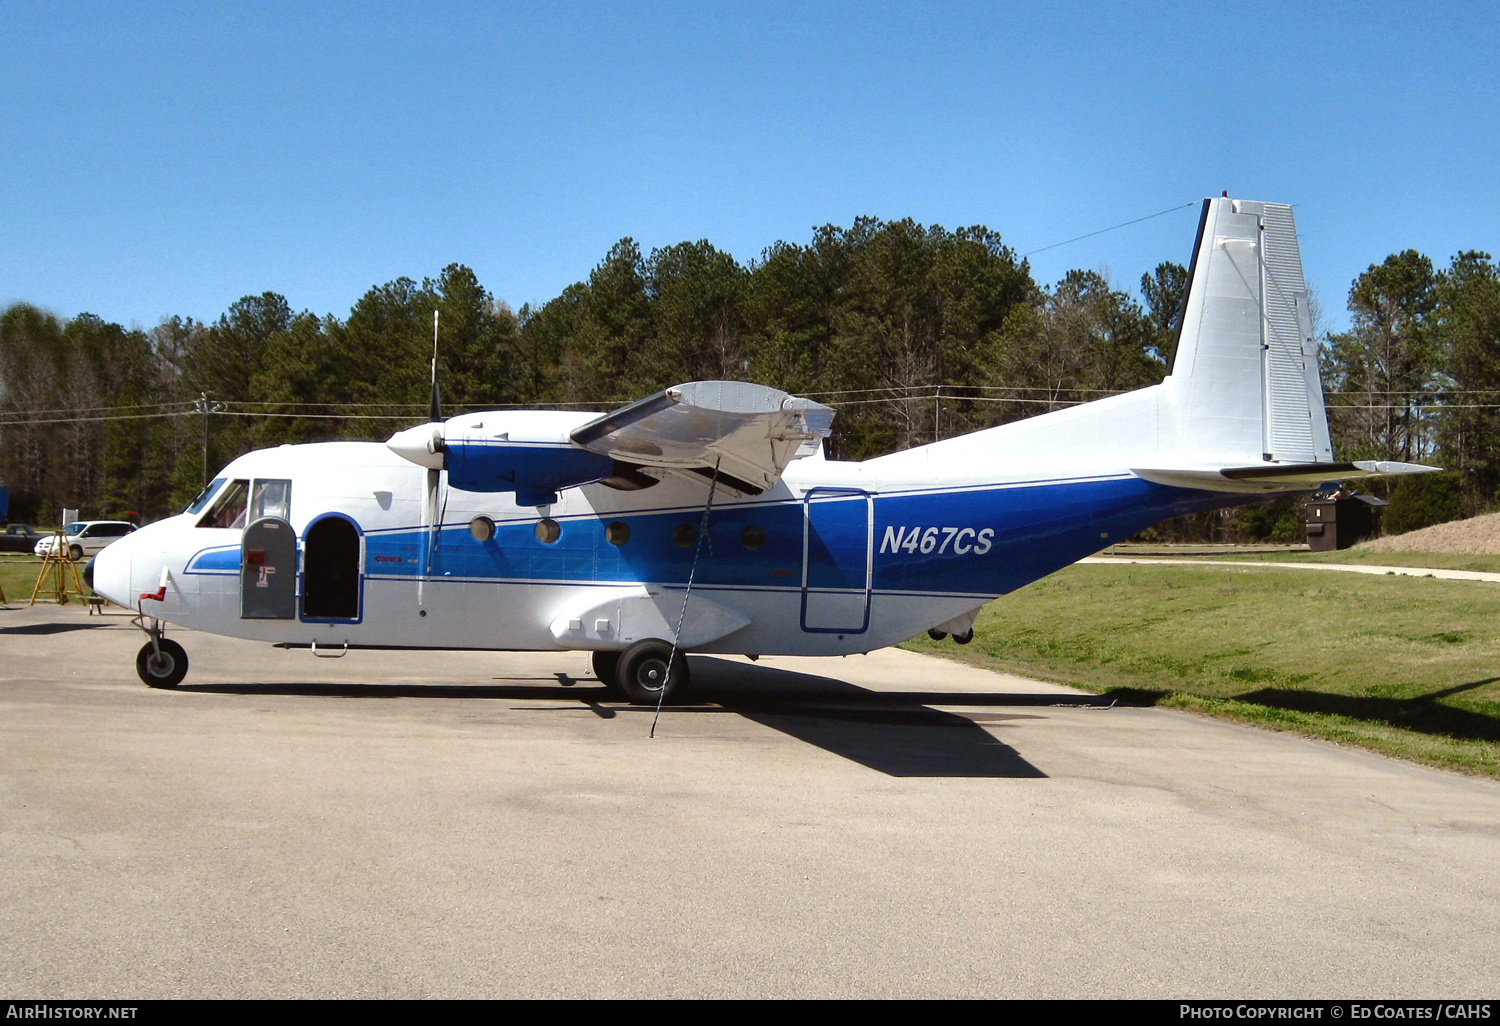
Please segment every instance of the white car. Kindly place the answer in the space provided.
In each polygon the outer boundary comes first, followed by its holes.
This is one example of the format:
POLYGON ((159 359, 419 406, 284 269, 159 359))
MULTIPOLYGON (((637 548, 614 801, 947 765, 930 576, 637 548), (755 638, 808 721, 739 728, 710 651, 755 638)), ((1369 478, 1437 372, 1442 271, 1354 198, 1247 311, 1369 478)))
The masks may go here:
MULTIPOLYGON (((94 555, 113 542, 135 530, 135 525, 127 522, 111 521, 81 521, 66 525, 64 531, 67 537, 68 552, 71 558, 75 560, 94 555)), ((56 553, 57 538, 55 534, 43 535, 34 548, 35 555, 44 556, 56 553)))

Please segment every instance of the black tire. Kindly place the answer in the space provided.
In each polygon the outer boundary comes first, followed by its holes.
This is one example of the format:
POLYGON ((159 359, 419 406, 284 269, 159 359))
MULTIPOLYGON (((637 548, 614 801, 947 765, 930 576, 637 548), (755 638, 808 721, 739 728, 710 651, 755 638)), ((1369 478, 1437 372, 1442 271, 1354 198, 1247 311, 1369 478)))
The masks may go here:
POLYGON ((947 633, 936 628, 928 629, 928 636, 935 641, 942 641, 948 637, 947 633))
POLYGON ((661 702, 679 700, 689 685, 689 672, 685 653, 679 650, 671 660, 670 679, 668 679, 668 660, 672 653, 672 645, 663 641, 649 639, 638 642, 625 651, 620 659, 617 675, 618 685, 632 704, 654 706, 661 702), (661 694, 665 684, 666 695, 661 694))
POLYGON ((137 672, 141 680, 151 688, 172 689, 177 687, 185 677, 188 667, 188 659, 185 650, 176 642, 164 638, 159 641, 160 650, 159 657, 154 643, 148 642, 139 652, 136 661, 137 672))
POLYGON ((623 694, 619 684, 618 669, 622 653, 618 651, 593 651, 590 656, 591 670, 608 692, 617 695, 623 694))
POLYGON ((77 544, 69 545, 69 558, 75 562, 81 559, 83 555, 83 548, 77 544))
POLYGON ((973 640, 974 634, 973 629, 971 628, 961 634, 957 633, 952 635, 954 642, 960 645, 967 645, 973 640))

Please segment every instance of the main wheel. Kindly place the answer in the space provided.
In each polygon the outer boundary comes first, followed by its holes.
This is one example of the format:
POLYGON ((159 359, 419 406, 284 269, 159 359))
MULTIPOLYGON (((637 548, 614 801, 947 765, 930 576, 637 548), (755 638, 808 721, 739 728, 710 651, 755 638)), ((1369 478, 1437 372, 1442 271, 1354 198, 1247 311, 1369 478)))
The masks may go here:
POLYGON ((592 671, 608 691, 617 695, 621 693, 618 675, 618 669, 622 653, 618 651, 595 651, 590 654, 590 660, 592 671))
POLYGON ((188 659, 185 650, 176 642, 164 638, 159 641, 159 654, 155 644, 148 642, 139 652, 136 661, 137 672, 143 682, 153 688, 171 689, 177 687, 185 677, 188 667, 188 659))
POLYGON ((638 642, 625 651, 619 661, 617 677, 620 688, 631 702, 638 705, 653 705, 678 698, 685 692, 689 682, 689 674, 685 652, 677 651, 673 657, 671 645, 663 641, 649 639, 638 642), (668 676, 668 662, 671 657, 670 680, 668 676))
POLYGON ((69 545, 69 558, 75 562, 81 559, 83 555, 83 548, 77 544, 69 545))

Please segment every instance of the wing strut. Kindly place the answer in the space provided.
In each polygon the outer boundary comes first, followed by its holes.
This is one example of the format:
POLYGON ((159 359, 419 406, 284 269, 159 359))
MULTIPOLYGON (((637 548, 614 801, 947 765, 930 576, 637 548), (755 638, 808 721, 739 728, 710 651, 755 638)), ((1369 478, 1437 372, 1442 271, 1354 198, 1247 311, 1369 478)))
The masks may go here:
POLYGON ((694 557, 691 567, 678 624, 674 634, 672 647, 663 679, 663 684, 658 699, 657 708, 648 737, 653 738, 662 706, 671 678, 672 665, 676 655, 681 631, 684 624, 696 572, 704 541, 707 537, 710 512, 718 482, 720 459, 716 459, 696 543, 694 557))

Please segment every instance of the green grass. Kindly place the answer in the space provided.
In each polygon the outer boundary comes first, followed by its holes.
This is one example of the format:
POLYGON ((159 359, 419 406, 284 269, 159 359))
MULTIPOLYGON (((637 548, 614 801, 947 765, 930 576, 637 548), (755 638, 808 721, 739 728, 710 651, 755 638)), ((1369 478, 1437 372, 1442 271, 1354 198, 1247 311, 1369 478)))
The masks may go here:
POLYGON ((905 647, 1117 695, 1124 701, 1173 706, 1318 736, 1440 766, 1500 777, 1500 584, 1356 575, 1316 575, 1272 568, 1083 565, 1073 567, 989 605, 981 614, 971 646, 918 639, 905 647))
POLYGON ((1123 544, 1103 551, 1099 555, 1135 558, 1194 558, 1281 562, 1304 562, 1438 568, 1500 573, 1500 555, 1470 555, 1449 553, 1395 552, 1382 553, 1348 549, 1331 552, 1313 552, 1307 549, 1272 546, 1175 546, 1123 544))
MULTIPOLYGON (((42 559, 33 555, 6 553, 0 555, 0 586, 10 605, 22 605, 29 602, 42 566, 42 559)), ((55 591, 45 591, 37 597, 38 604, 44 600, 55 601, 55 591)), ((81 580, 83 564, 79 564, 78 568, 81 580)), ((85 593, 92 594, 85 586, 85 593)), ((71 595, 69 600, 76 601, 71 595)))
POLYGON ((1364 552, 1353 548, 1331 552, 1321 553, 1306 551, 1296 551, 1258 555, 1232 556, 1225 557, 1256 560, 1417 567, 1493 572, 1500 572, 1500 555, 1470 555, 1451 553, 1398 552, 1364 552))

